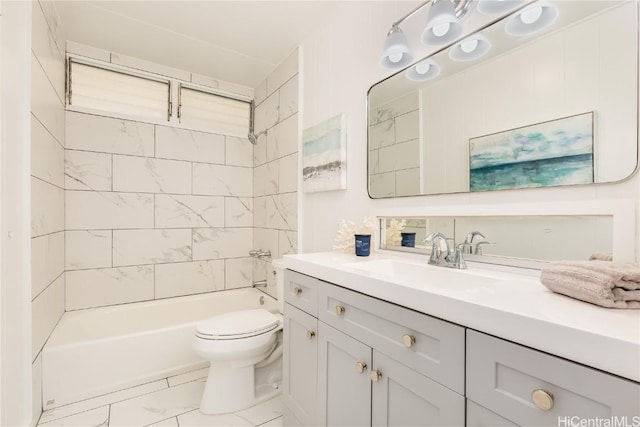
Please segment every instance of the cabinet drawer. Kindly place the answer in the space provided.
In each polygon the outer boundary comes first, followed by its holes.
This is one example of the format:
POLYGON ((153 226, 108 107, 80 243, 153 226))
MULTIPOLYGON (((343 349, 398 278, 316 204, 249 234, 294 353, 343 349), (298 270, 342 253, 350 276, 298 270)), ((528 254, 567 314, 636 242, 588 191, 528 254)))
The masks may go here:
POLYGON ((627 416, 629 421, 640 413, 640 384, 604 373, 557 357, 468 329, 467 334, 467 397, 496 413, 520 425, 557 426, 560 420, 570 420, 572 416, 584 419, 607 419, 627 416), (538 399, 538 405, 534 403, 533 398, 538 399))
POLYGON ((455 391, 460 394, 464 394, 464 328, 411 310, 336 286, 324 283, 319 289, 319 318, 324 322, 374 348, 416 371, 455 391))
POLYGON ((317 279, 289 270, 285 270, 284 277, 284 297, 286 302, 316 317, 318 311, 317 301, 319 284, 324 283, 317 279))

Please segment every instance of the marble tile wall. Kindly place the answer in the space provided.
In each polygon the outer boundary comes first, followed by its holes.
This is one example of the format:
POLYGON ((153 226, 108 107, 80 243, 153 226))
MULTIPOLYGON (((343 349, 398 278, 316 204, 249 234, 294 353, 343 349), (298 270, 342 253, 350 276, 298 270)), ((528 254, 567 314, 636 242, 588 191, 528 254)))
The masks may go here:
MULTIPOLYGON (((253 177, 253 208, 254 212, 253 219, 254 232, 253 237, 253 247, 257 249, 270 250, 273 259, 278 259, 287 254, 297 252, 298 208, 298 105, 298 51, 296 50, 275 69, 254 91, 256 104, 255 119, 255 132, 266 130, 267 134, 259 137, 253 151, 254 172, 253 177)), ((275 282, 270 260, 254 260, 253 273, 255 281, 266 279, 268 284, 267 292, 276 297, 275 282)))
POLYGON ((374 197, 392 197, 416 194, 420 193, 420 152, 419 141, 420 123, 418 98, 417 94, 411 94, 392 101, 373 110, 369 119, 369 192, 374 197))
POLYGON ((250 286, 253 280, 252 261, 248 254, 253 247, 253 152, 248 139, 239 138, 69 111, 66 122, 65 182, 66 278, 66 309, 71 310, 201 293, 250 286))
POLYGON ((64 146, 65 142, 64 123, 64 40, 55 7, 52 2, 37 1, 32 3, 31 83, 32 87, 31 110, 31 232, 32 358, 32 425, 36 424, 42 412, 41 388, 42 368, 41 350, 65 310, 65 244, 64 221, 65 210, 64 199, 64 146))

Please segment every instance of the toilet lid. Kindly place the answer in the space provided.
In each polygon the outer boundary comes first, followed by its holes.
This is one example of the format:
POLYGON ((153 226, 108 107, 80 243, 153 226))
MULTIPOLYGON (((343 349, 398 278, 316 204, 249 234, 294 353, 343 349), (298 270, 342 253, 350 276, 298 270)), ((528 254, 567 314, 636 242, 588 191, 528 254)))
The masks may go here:
POLYGON ((196 332, 198 335, 205 336, 212 339, 227 339, 235 337, 245 337, 258 335, 274 329, 278 326, 278 319, 275 315, 264 309, 255 309, 251 310, 244 310, 231 312, 219 315, 208 319, 201 322, 196 325, 196 332))

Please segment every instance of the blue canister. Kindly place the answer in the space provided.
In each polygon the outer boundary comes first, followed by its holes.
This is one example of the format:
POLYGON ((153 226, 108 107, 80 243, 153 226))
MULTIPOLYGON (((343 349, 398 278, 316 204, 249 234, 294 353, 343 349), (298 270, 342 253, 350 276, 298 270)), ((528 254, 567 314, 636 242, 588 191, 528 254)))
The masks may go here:
POLYGON ((416 233, 414 232, 409 232, 405 233, 401 233, 401 246, 406 247, 415 247, 415 243, 416 233))
POLYGON ((355 254, 358 256, 370 256, 370 252, 371 234, 355 234, 355 254))

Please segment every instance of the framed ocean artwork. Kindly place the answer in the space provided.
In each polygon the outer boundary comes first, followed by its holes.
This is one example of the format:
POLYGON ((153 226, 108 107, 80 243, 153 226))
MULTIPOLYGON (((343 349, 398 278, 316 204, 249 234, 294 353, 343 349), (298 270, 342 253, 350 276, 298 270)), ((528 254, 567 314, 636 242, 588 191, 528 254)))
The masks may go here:
POLYGON ((342 114, 333 117, 315 126, 303 130, 303 192, 308 193, 346 189, 346 152, 347 132, 346 115, 342 114))
POLYGON ((482 191, 594 183, 594 112, 590 112, 469 139, 470 191, 482 191))

